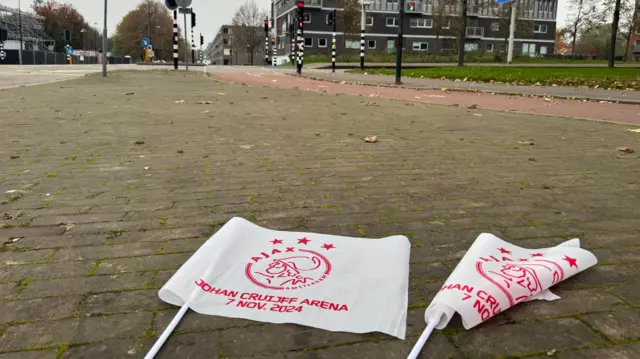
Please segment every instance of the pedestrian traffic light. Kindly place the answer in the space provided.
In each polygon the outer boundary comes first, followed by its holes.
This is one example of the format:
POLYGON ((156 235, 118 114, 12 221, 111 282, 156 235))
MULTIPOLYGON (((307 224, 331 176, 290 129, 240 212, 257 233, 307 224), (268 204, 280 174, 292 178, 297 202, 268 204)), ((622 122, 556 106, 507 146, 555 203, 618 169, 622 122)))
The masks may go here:
POLYGON ((410 1, 408 4, 408 11, 415 11, 415 1, 410 1))
POLYGON ((195 12, 191 12, 191 27, 196 27, 196 14, 195 12))

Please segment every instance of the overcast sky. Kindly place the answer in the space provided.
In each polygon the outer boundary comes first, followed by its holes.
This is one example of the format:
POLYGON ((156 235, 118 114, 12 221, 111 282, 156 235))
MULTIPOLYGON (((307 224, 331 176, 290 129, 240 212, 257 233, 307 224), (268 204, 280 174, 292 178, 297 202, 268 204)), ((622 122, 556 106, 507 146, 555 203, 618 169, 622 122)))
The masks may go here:
MULTIPOLYGON (((200 32, 205 36, 205 45, 212 41, 214 36, 221 25, 230 23, 234 12, 241 4, 243 0, 192 0, 192 6, 197 15, 196 38, 200 32)), ((103 0, 58 0, 59 2, 72 4, 85 18, 90 25, 96 22, 102 27, 104 2, 103 0)), ((108 0, 108 31, 111 35, 115 30, 116 26, 124 15, 135 8, 142 0, 108 0)), ((557 18, 559 27, 564 24, 567 12, 566 7, 568 0, 560 0, 560 4, 557 18)), ((266 10, 270 8, 271 0, 255 0, 258 5, 266 10)), ((0 0, 0 3, 12 7, 18 7, 18 0, 0 0)), ((21 0, 21 5, 23 9, 30 10, 31 0, 21 0)), ((179 20, 180 27, 182 28, 182 15, 179 20)))

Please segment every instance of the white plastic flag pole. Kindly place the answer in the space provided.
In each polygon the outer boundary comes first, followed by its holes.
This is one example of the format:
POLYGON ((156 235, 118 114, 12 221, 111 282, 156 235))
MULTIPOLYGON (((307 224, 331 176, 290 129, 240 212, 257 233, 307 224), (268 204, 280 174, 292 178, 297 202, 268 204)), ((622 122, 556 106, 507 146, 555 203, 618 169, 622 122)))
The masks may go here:
POLYGON ((437 313, 434 318, 430 318, 427 327, 423 332, 414 346, 412 350, 406 359, 416 359, 421 352, 423 348, 430 336, 433 331, 439 322, 441 317, 441 313, 437 313))
POLYGON ((172 333, 183 317, 189 308, 189 303, 185 303, 174 317, 170 323, 156 342, 144 358, 145 359, 153 359, 157 354, 164 344, 168 338, 172 333))

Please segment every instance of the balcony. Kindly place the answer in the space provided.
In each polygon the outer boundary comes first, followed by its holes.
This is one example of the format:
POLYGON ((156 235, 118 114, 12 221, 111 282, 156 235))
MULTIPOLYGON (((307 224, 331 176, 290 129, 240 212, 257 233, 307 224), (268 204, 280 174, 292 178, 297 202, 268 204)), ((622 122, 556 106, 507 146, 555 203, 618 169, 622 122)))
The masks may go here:
POLYGON ((636 45, 631 48, 631 53, 636 54, 640 53, 640 45, 636 45))
POLYGON ((484 37, 484 28, 482 27, 467 27, 466 30, 466 37, 469 38, 480 38, 484 37))
POLYGON ((398 6, 399 1, 387 0, 372 0, 371 2, 370 0, 369 10, 386 11, 392 11, 397 12, 399 8, 399 4, 398 6))

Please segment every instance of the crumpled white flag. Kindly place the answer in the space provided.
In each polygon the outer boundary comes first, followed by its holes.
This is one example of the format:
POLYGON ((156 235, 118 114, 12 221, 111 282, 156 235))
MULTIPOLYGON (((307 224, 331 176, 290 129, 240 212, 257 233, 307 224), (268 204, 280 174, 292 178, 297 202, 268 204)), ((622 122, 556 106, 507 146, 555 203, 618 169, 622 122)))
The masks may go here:
POLYGON ((493 235, 485 233, 479 236, 441 288, 425 312, 426 323, 437 321, 435 329, 443 329, 448 324, 455 312, 460 313, 465 330, 471 328, 519 303, 536 299, 555 300, 560 298, 549 291, 550 287, 596 264, 598 260, 592 253, 581 248, 579 239, 572 239, 555 247, 531 250, 519 247, 504 241, 493 235))
POLYGON ((176 306, 186 306, 201 314, 225 316, 275 323, 295 323, 332 331, 341 331, 357 333, 380 332, 404 339, 406 327, 410 244, 405 236, 394 236, 382 239, 355 238, 309 233, 288 232, 265 229, 240 218, 233 218, 208 240, 174 275, 159 291, 160 299, 176 306))

